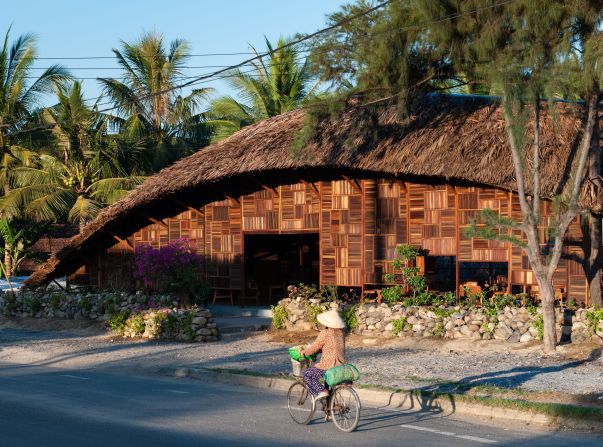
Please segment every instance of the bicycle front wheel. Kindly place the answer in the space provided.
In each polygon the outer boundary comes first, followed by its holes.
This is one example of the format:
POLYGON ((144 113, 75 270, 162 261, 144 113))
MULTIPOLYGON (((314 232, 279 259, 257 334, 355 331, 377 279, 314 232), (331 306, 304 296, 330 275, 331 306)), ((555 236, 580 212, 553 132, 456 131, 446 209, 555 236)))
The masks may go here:
POLYGON ((299 424, 308 424, 315 412, 315 401, 312 397, 307 387, 303 383, 297 382, 292 384, 288 391, 288 409, 291 416, 294 421, 299 424))
POLYGON ((357 394, 353 388, 349 386, 342 386, 334 389, 330 400, 330 411, 333 422, 340 431, 347 432, 351 432, 355 430, 359 422, 361 407, 361 403, 357 394))

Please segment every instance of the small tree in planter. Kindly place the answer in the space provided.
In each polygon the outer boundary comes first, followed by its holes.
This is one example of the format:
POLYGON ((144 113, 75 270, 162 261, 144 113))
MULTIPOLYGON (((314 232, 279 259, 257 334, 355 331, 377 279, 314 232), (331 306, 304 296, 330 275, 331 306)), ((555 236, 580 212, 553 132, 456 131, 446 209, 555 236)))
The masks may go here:
POLYGON ((417 293, 422 293, 426 288, 426 284, 425 277, 420 273, 420 269, 414 265, 411 265, 422 252, 418 247, 408 244, 402 244, 397 246, 397 253, 396 257, 392 262, 394 270, 400 270, 402 275, 397 275, 394 273, 384 275, 385 282, 394 283, 401 277, 401 284, 407 292, 411 290, 415 299, 417 293))
POLYGON ((201 256, 195 253, 188 240, 180 239, 171 242, 166 246, 156 249, 149 245, 143 245, 136 247, 135 256, 134 277, 142 282, 145 289, 164 293, 173 293, 179 296, 182 305, 188 306, 192 304, 191 297, 200 286, 199 278, 203 260, 201 256))

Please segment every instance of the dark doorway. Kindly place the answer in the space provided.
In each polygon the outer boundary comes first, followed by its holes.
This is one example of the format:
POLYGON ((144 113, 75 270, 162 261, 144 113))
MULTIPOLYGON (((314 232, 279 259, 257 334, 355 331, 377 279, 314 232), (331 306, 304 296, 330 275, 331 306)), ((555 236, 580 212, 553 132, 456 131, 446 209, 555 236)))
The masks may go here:
POLYGON ((319 276, 319 233, 303 233, 305 234, 244 235, 245 275, 245 292, 247 296, 258 295, 261 300, 272 304, 287 295, 286 289, 288 285, 303 283, 308 284, 318 284, 319 276))

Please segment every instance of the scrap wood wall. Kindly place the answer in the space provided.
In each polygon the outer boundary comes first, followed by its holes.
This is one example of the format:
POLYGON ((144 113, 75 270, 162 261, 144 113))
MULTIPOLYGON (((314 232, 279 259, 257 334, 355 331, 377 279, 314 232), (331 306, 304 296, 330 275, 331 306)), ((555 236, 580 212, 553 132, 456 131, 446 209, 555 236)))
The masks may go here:
MULTIPOLYGON (((116 287, 131 286, 131 252, 138 245, 147 243, 157 248, 179 238, 187 238, 205 258, 205 279, 212 287, 244 289, 243 257, 244 247, 244 234, 320 233, 320 283, 352 287, 368 287, 382 283, 384 274, 393 272, 391 261, 395 256, 397 244, 408 243, 422 247, 432 256, 455 256, 457 261, 457 283, 459 263, 475 261, 508 263, 511 284, 524 286, 537 284, 521 249, 505 243, 470 237, 464 232, 486 207, 506 217, 519 218, 521 214, 517 197, 509 192, 490 188, 410 183, 387 179, 344 179, 330 181, 304 182, 272 188, 264 187, 249 195, 228 198, 208 204, 198 209, 190 208, 173 217, 151 223, 124 240, 117 240, 112 248, 86 260, 86 265, 72 276, 73 282, 116 287)), ((576 221, 570 228, 566 252, 572 259, 562 259, 554 278, 555 285, 566 288, 569 297, 581 301, 587 300, 587 283, 582 266, 576 259, 582 257, 580 226, 576 221)), ((540 229, 542 241, 551 211, 551 203, 543 202, 543 225, 540 229)))

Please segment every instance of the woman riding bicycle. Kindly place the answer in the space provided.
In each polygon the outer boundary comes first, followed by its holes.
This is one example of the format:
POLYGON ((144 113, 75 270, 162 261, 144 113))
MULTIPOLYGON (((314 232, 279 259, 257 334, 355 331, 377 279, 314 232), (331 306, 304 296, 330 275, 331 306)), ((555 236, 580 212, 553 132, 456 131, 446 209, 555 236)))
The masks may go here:
POLYGON ((345 323, 339 314, 337 310, 333 309, 322 313, 317 316, 318 321, 323 327, 314 343, 310 346, 300 351, 300 354, 308 356, 322 351, 320 361, 312 367, 308 368, 304 373, 304 380, 313 396, 316 400, 328 397, 329 393, 320 381, 327 369, 345 364, 345 335, 344 333, 345 323))

